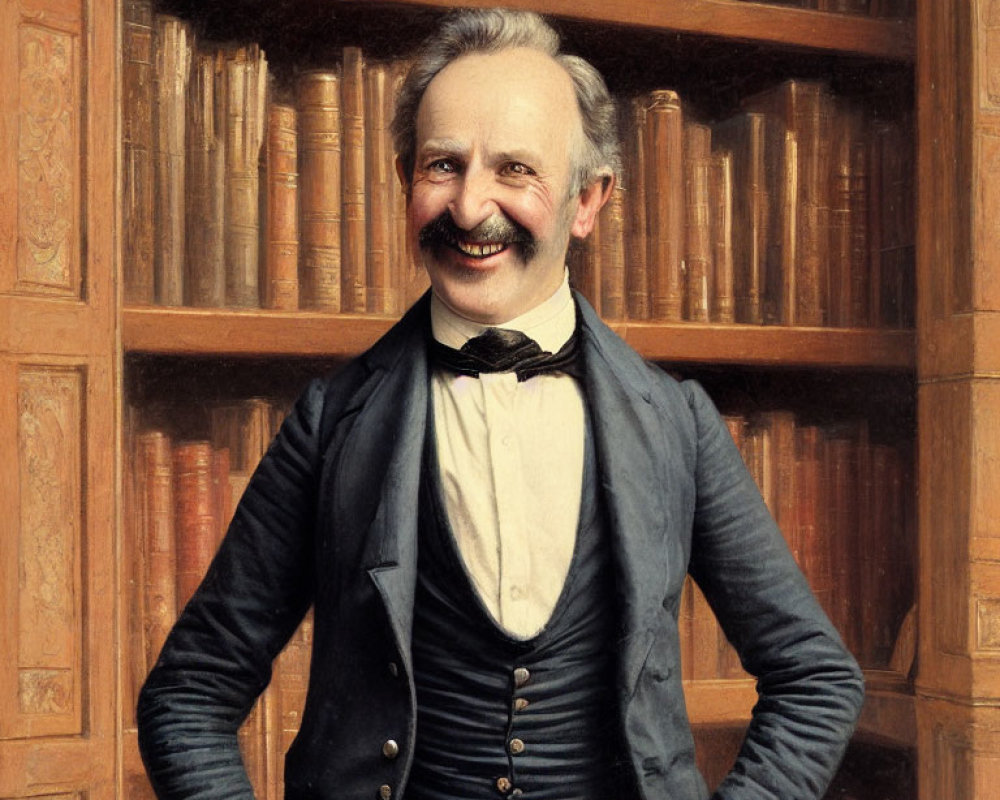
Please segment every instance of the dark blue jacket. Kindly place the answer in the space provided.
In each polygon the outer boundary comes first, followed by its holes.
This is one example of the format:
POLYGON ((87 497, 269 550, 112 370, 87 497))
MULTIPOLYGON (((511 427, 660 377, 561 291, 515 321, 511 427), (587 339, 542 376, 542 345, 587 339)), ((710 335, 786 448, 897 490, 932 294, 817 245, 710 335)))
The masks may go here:
MULTIPOLYGON (((160 799, 239 800, 253 797, 237 751, 236 729, 270 678, 271 663, 312 603, 316 609, 310 682, 301 729, 286 759, 286 797, 295 800, 373 800, 384 784, 401 797, 414 747, 416 714, 409 649, 416 573, 418 487, 429 385, 425 343, 430 303, 424 298, 372 348, 334 376, 313 382, 301 397, 254 476, 205 581, 182 613, 141 693, 138 712, 141 752, 160 799), (386 759, 382 745, 390 738, 399 742, 399 756, 386 759)), ((716 409, 696 382, 679 383, 643 360, 607 328, 580 296, 586 390, 616 557, 621 609, 618 686, 621 731, 645 800, 703 800, 709 795, 697 770, 681 681, 678 612, 684 576, 690 571, 708 598, 747 670, 758 678, 758 700, 740 756, 715 798, 807 800, 822 795, 851 735, 863 696, 861 673, 807 587, 716 409)))

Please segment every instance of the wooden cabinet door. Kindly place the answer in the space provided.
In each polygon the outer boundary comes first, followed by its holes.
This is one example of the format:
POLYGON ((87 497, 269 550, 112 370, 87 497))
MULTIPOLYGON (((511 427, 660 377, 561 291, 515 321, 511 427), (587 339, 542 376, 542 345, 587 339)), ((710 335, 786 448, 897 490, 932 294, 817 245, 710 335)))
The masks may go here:
POLYGON ((113 273, 116 163, 116 2, 104 0, 3 0, 0 4, 0 796, 6 800, 99 800, 113 797, 115 769, 115 454, 116 308, 113 273))

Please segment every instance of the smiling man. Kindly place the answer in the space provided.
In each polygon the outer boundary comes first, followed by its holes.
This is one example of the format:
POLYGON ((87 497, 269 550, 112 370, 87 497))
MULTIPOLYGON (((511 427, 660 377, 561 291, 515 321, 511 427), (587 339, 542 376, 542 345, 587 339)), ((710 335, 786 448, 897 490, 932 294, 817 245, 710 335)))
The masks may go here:
POLYGON ((251 798, 236 742, 237 727, 270 677, 270 664, 311 604, 315 609, 314 647, 304 720, 286 761, 286 798, 447 800, 518 797, 534 800, 704 800, 710 794, 697 770, 681 682, 678 612, 686 574, 697 579, 748 671, 757 676, 759 697, 738 760, 713 797, 803 800, 822 796, 853 729, 863 692, 859 670, 805 584, 715 408, 696 383, 678 383, 631 351, 568 286, 565 263, 569 239, 588 235, 619 171, 614 108, 600 75, 578 58, 559 54, 556 33, 534 14, 491 10, 454 12, 420 52, 399 97, 394 129, 412 236, 433 288, 372 350, 306 390, 251 481, 209 574, 173 630, 139 700, 140 746, 160 798, 251 798))

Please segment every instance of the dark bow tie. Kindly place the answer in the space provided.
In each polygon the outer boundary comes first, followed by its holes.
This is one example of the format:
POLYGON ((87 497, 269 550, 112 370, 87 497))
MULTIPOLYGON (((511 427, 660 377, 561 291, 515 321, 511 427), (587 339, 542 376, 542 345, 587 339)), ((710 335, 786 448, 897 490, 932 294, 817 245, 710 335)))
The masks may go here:
POLYGON ((556 354, 542 350, 538 343, 519 331, 491 327, 466 342, 459 351, 432 339, 432 356, 435 364, 459 374, 478 377, 480 373, 515 371, 519 382, 544 373, 562 372, 579 378, 578 355, 578 337, 575 332, 556 354))

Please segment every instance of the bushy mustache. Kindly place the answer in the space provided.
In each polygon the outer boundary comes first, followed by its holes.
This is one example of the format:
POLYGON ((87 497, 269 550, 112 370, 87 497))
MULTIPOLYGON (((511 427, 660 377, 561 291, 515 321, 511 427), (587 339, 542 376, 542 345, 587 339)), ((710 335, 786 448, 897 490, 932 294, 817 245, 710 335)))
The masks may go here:
POLYGON ((537 243, 533 235, 522 225, 500 214, 494 214, 468 231, 455 223, 449 211, 445 210, 421 228, 418 238, 419 245, 422 249, 446 246, 454 248, 458 242, 468 242, 497 243, 505 245, 516 245, 523 261, 529 262, 537 251, 537 243))

